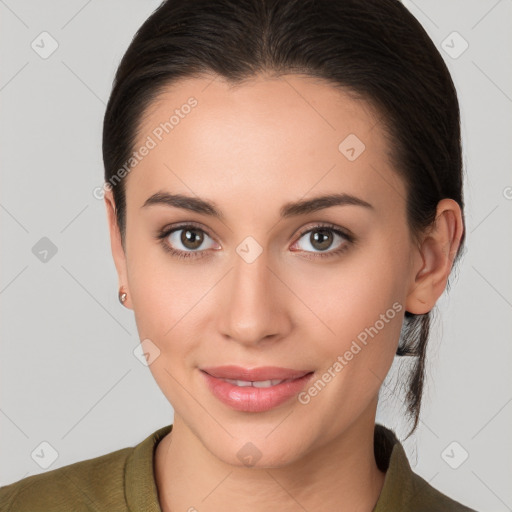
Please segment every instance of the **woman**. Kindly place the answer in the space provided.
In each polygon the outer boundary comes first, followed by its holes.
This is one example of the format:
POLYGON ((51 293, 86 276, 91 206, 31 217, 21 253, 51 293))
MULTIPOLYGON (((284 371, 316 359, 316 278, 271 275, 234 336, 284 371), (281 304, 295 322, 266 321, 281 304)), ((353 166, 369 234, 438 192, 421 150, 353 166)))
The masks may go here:
POLYGON ((469 511, 463 504, 446 497, 413 472, 393 431, 375 423, 379 390, 395 356, 415 356, 406 396, 413 432, 419 420, 430 313, 444 290, 464 242, 464 225, 459 110, 456 92, 444 61, 419 23, 397 0, 212 0, 208 1, 168 0, 139 29, 119 66, 104 120, 105 199, 121 303, 134 311, 141 347, 154 378, 175 410, 174 423, 161 428, 138 445, 21 480, 0 490, 2 510, 99 510, 193 511, 244 510, 469 511))

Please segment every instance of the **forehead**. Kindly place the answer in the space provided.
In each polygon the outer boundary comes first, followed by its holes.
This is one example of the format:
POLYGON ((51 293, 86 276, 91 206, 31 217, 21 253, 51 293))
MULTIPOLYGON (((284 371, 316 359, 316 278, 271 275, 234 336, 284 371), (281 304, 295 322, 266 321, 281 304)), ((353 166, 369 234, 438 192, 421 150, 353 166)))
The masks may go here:
POLYGON ((377 111, 367 102, 321 79, 298 75, 286 75, 278 78, 260 76, 235 86, 218 77, 212 76, 180 80, 166 89, 147 109, 141 121, 134 151, 146 145, 151 147, 132 169, 127 185, 127 195, 140 206, 148 196, 160 190, 173 191, 223 201, 227 191, 238 196, 281 197, 290 201, 311 192, 344 192, 367 197, 381 195, 383 186, 403 198, 405 193, 403 185, 389 164, 388 154, 389 148, 377 111))

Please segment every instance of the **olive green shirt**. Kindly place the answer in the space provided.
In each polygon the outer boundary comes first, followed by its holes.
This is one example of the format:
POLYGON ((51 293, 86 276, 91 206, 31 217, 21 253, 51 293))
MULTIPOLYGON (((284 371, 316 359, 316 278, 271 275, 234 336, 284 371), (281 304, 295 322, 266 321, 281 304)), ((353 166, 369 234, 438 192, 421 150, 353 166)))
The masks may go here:
MULTIPOLYGON (((157 430, 136 446, 124 448, 98 457, 81 461, 43 473, 30 476, 0 488, 0 511, 19 512, 161 512, 153 467, 155 449, 159 441, 172 430, 172 424, 157 430)), ((386 472, 383 488, 373 512, 475 512, 441 493, 412 471, 403 448, 392 431, 376 423, 374 442, 376 460, 380 469, 386 472)))

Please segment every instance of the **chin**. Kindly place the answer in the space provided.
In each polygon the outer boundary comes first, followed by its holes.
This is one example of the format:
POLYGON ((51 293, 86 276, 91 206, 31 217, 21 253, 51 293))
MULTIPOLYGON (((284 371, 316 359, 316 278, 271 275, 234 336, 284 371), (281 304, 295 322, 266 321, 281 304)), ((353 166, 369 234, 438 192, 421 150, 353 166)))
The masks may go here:
POLYGON ((267 469, 284 467, 294 462, 304 455, 304 444, 298 445, 297 447, 289 446, 284 450, 282 444, 280 447, 278 441, 274 443, 270 443, 263 438, 260 444, 257 440, 251 441, 233 442, 229 448, 224 449, 217 444, 210 452, 225 463, 239 468, 258 469, 267 469))

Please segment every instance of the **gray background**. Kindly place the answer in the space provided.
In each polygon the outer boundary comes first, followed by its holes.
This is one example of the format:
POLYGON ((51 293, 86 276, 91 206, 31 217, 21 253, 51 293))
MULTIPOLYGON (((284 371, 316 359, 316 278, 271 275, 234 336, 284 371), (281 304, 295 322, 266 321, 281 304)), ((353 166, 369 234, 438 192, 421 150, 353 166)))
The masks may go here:
MULTIPOLYGON (((47 441, 59 455, 48 470, 136 444, 156 429, 173 421, 173 411, 146 368, 132 353, 139 341, 132 313, 117 302, 117 278, 111 256, 104 204, 93 196, 93 190, 102 184, 101 134, 102 120, 115 68, 137 28, 161 2, 157 1, 54 0, 45 2, 0 0, 1 26, 1 186, 0 211, 2 245, 0 286, 1 316, 0 486, 46 470, 39 465, 51 462, 52 449, 40 443, 47 441), (56 51, 45 60, 30 46, 45 30, 59 43, 56 51), (42 259, 46 236, 58 250, 42 259)), ((439 300, 439 316, 430 342, 428 379, 421 424, 416 434, 404 443, 414 470, 443 492, 481 511, 512 511, 512 460, 511 311, 512 305, 511 242, 512 178, 511 172, 512 120, 512 0, 409 0, 404 3, 424 26, 446 60, 458 90, 461 108, 466 184, 467 251, 452 279, 452 289, 439 300), (454 30, 470 45, 460 56, 453 56, 464 47, 454 30)), ((378 419, 404 435, 400 393, 393 391, 394 367, 385 385, 378 419)))

